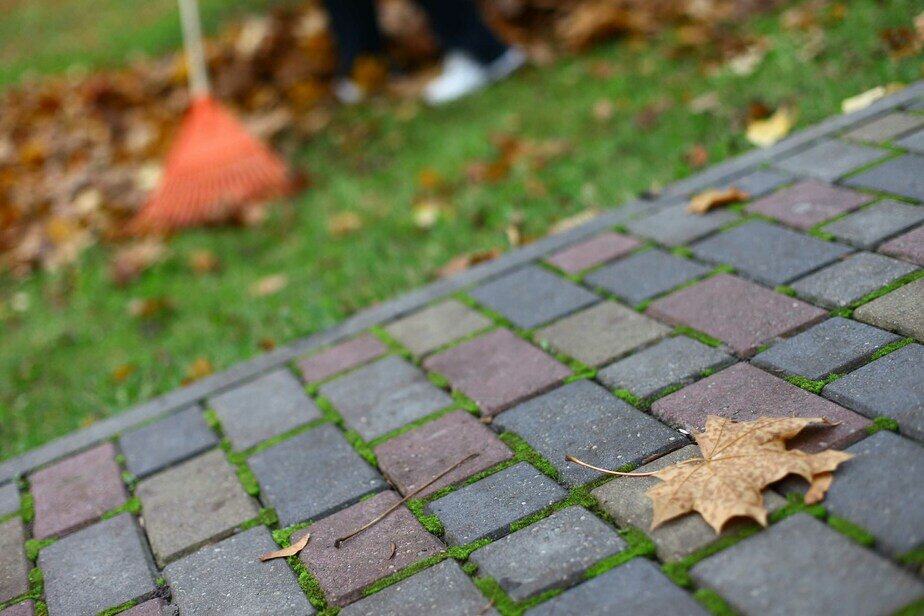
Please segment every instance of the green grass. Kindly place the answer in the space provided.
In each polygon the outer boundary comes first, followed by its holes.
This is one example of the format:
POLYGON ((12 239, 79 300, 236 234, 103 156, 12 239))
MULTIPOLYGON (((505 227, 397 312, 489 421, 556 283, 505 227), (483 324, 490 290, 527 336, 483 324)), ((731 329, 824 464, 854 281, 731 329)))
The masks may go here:
MULTIPOLYGON (((194 231, 170 241, 171 255, 127 288, 115 288, 107 276, 111 248, 94 247, 81 258, 79 267, 18 282, 0 276, 0 459, 9 457, 179 386, 195 358, 204 357, 218 370, 259 354, 267 339, 279 344, 327 328, 351 313, 432 280, 436 270, 456 254, 507 246, 504 230, 518 220, 524 237, 541 237, 554 221, 593 208, 607 208, 691 173, 683 154, 696 143, 706 146, 713 163, 746 150, 742 122, 750 101, 797 103, 801 127, 837 113, 842 99, 887 82, 919 79, 920 59, 890 60, 877 33, 885 27, 910 26, 917 5, 911 0, 874 2, 848 1, 844 21, 822 20, 827 37, 823 53, 808 63, 799 57, 805 35, 780 29, 778 12, 734 26, 768 39, 774 47, 755 73, 744 78, 725 71, 707 75, 690 55, 669 58, 673 32, 642 46, 614 43, 540 69, 532 69, 469 100, 438 110, 422 109, 410 120, 385 101, 337 112, 329 130, 291 155, 292 162, 312 173, 313 188, 277 208, 261 228, 194 231), (568 139, 575 149, 537 171, 524 164, 495 184, 469 184, 465 172, 469 162, 495 155, 488 136, 501 131, 535 139, 568 139), (430 167, 446 180, 439 197, 450 205, 450 213, 428 232, 414 227, 410 209, 418 196, 417 175, 430 167), (134 298, 171 298, 174 309, 147 321, 127 316, 127 306, 134 298), (328 217, 343 210, 357 213, 365 225, 357 234, 336 238, 326 230, 328 217), (221 258, 220 273, 195 276, 186 265, 190 253, 206 248, 221 258), (276 295, 253 299, 246 291, 257 280, 277 272, 288 276, 288 285, 276 295), (692 115, 686 101, 715 91, 721 107, 707 114, 692 115), (638 128, 632 119, 658 100, 669 107, 651 128, 638 128), (605 125, 592 118, 593 103, 605 97, 615 101, 618 113, 605 125), (600 61, 613 65, 617 74, 606 80, 591 76, 591 67, 600 61), (14 293, 28 300, 28 310, 18 313, 8 307, 14 293), (113 371, 128 364, 136 370, 120 382, 113 371)), ((96 66, 120 61, 134 45, 158 51, 176 43, 172 0, 147 3, 143 11, 106 0, 93 16, 74 17, 76 1, 14 2, 11 11, 0 11, 0 39, 21 56, 2 62, 5 67, 28 61, 43 70, 57 70, 80 56, 55 50, 71 37, 93 38, 93 31, 117 32, 86 57, 96 66), (17 33, 44 15, 54 17, 56 37, 17 33), (168 6, 171 15, 147 16, 168 6)), ((250 0, 225 2, 228 8, 246 6, 250 0)), ((206 1, 207 14, 220 2, 206 1)))

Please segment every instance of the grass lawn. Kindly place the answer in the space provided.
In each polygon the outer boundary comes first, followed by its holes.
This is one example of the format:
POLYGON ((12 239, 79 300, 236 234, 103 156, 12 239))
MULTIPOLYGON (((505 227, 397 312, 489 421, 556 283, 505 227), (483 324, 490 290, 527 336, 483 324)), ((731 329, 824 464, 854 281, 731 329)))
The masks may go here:
MULTIPOLYGON (((645 45, 611 44, 541 69, 532 69, 476 97, 444 109, 397 113, 394 105, 378 103, 339 112, 323 137, 299 148, 292 160, 311 171, 313 188, 276 209, 262 228, 191 232, 173 239, 170 256, 126 288, 115 288, 107 274, 109 248, 88 250, 77 267, 55 275, 42 274, 21 282, 0 278, 0 459, 8 457, 178 386, 197 358, 205 358, 218 370, 259 353, 270 342, 281 343, 328 327, 350 313, 431 280, 437 269, 457 254, 507 245, 505 229, 516 222, 526 236, 540 236, 557 220, 591 208, 613 207, 641 191, 691 173, 684 156, 695 143, 704 145, 713 163, 747 149, 741 121, 751 101, 797 104, 801 126, 838 113, 842 99, 883 83, 920 79, 921 58, 890 59, 878 33, 885 27, 908 26, 919 5, 915 0, 847 1, 842 18, 820 17, 825 33, 822 51, 808 62, 802 57, 807 35, 782 28, 778 12, 737 26, 768 38, 772 49, 753 74, 739 77, 726 70, 706 75, 693 57, 669 58, 674 32, 645 45), (488 137, 498 131, 535 139, 567 139, 574 150, 536 171, 522 165, 496 183, 470 183, 465 175, 472 160, 490 158, 495 150, 488 137), (440 197, 449 212, 428 232, 415 228, 411 207, 420 194, 418 176, 431 168, 445 181, 440 197), (149 319, 130 317, 127 306, 138 298, 167 298, 173 307, 149 319), (192 252, 208 249, 222 260, 220 272, 195 275, 187 264, 192 252), (361 230, 338 238, 327 229, 330 217, 352 211, 363 221, 361 230), (274 273, 288 276, 288 285, 273 295, 253 298, 247 291, 255 282, 274 273), (692 114, 688 101, 713 92, 719 107, 706 113, 692 114), (616 111, 607 123, 594 118, 593 106, 607 97, 616 111), (654 122, 637 120, 653 108, 663 110, 654 122), (597 77, 602 62, 616 70, 606 78, 597 77)), ((0 36, 27 8, 19 10, 0 18, 0 36)), ((164 30, 157 18, 151 28, 164 30)))

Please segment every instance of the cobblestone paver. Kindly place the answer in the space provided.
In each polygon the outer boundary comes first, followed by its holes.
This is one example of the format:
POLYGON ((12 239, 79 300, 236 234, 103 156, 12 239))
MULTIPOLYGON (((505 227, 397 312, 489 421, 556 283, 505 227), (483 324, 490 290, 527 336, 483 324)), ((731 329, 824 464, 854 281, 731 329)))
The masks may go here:
POLYGON ((921 552, 924 547, 924 277, 924 89, 921 82, 875 104, 663 189, 664 198, 633 202, 448 279, 357 314, 339 324, 0 465, 0 616, 107 614, 158 616, 344 613, 372 615, 671 614, 918 614, 924 604, 921 552), (857 456, 840 466, 820 507, 802 504, 805 481, 789 478, 763 490, 769 528, 734 519, 720 537, 694 512, 651 530, 653 477, 615 477, 565 461, 567 455, 607 469, 650 471, 699 454, 688 432, 702 429, 708 413, 745 421, 760 416, 822 416, 832 423, 807 430, 790 444, 808 451, 845 447, 857 456), (702 190, 734 186, 751 194, 746 200, 699 215, 685 211, 690 197, 702 190), (312 535, 299 555, 261 562, 258 557, 299 540, 312 535), (364 528, 339 546, 335 539, 364 528))

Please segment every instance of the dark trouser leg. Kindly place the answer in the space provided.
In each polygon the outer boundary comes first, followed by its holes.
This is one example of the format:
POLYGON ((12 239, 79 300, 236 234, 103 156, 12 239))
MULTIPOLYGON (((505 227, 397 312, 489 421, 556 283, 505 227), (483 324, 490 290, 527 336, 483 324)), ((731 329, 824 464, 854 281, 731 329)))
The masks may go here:
POLYGON ((339 60, 338 74, 349 75, 357 58, 363 55, 380 55, 384 48, 376 16, 374 0, 324 0, 338 47, 339 60))
POLYGON ((498 58, 506 51, 507 47, 489 28, 480 15, 472 0, 417 0, 428 16, 429 22, 445 49, 454 49, 465 51, 483 64, 487 64, 498 58))

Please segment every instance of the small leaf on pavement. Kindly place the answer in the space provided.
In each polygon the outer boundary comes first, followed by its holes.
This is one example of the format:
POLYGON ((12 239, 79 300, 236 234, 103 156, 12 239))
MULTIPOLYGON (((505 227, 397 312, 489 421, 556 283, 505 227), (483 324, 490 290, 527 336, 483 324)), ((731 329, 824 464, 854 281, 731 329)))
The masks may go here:
POLYGON ((711 189, 695 195, 690 201, 687 207, 687 211, 691 213, 704 214, 714 208, 729 204, 746 200, 750 198, 750 194, 733 186, 723 190, 711 189))
POLYGON ((281 558, 285 558, 296 555, 303 549, 305 548, 309 541, 311 535, 308 533, 289 547, 267 553, 259 557, 259 561, 264 561, 281 558))

